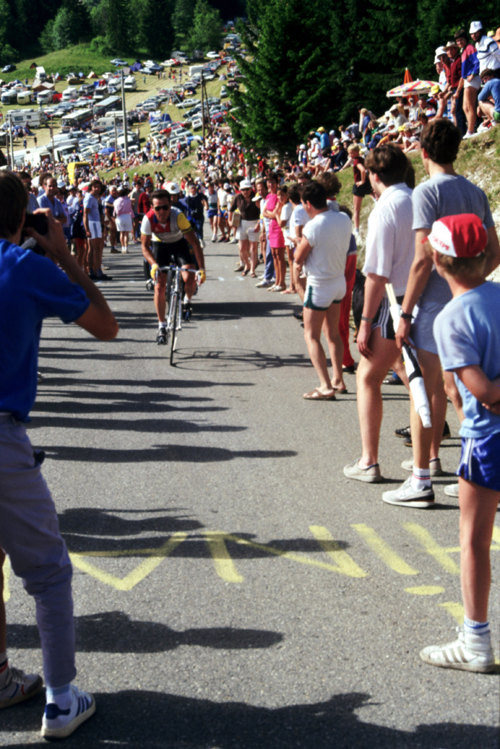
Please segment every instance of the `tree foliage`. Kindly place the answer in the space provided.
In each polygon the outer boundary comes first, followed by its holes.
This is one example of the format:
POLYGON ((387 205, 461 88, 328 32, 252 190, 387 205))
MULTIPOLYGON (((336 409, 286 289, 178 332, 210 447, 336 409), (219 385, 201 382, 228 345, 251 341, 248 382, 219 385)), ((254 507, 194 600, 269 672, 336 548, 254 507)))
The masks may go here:
POLYGON ((197 0, 194 11, 193 20, 193 27, 189 30, 187 48, 191 52, 197 49, 207 52, 210 50, 220 50, 222 43, 222 21, 219 11, 211 7, 207 0, 197 0))
POLYGON ((129 14, 130 10, 127 0, 104 0, 107 4, 107 14, 106 37, 110 50, 114 53, 127 53, 130 43, 130 18, 129 14))
POLYGON ((189 32, 193 23, 196 0, 176 0, 174 14, 173 12, 172 22, 175 34, 175 43, 176 47, 180 47, 187 43, 189 32))
POLYGON ((142 45, 146 48, 149 55, 156 60, 161 61, 169 57, 172 51, 174 43, 174 30, 172 20, 175 4, 174 0, 144 0, 139 20, 140 32, 140 38, 142 45), (161 29, 161 33, 156 33, 156 29, 161 29))

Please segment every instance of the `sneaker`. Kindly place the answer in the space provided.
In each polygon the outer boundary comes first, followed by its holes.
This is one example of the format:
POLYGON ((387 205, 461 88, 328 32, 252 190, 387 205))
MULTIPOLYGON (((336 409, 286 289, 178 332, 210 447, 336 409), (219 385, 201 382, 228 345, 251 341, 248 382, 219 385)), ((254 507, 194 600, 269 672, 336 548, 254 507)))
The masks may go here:
POLYGON ((302 310, 293 312, 293 315, 297 320, 302 321, 303 319, 303 310, 301 309, 302 310))
POLYGON ((384 502, 394 505, 414 507, 414 508, 425 509, 434 506, 434 492, 432 487, 418 491, 414 490, 411 484, 411 477, 409 477, 399 489, 382 493, 382 498, 384 502))
POLYGON ((157 345, 166 345, 167 341, 167 331, 166 327, 162 327, 158 329, 156 340, 157 345))
POLYGON ((406 439, 410 439, 411 437, 411 433, 410 426, 408 426, 403 428, 399 428, 395 430, 395 434, 399 437, 405 438, 406 439))
POLYGON ((459 484, 457 483, 455 484, 449 485, 444 488, 444 493, 448 496, 455 498, 459 498, 459 484))
POLYGON ((43 683, 41 676, 34 674, 25 674, 22 670, 9 666, 9 674, 7 677, 6 686, 0 690, 0 709, 6 708, 10 706, 26 700, 36 695, 42 689, 43 683))
MULTIPOLYGON (((443 475, 444 471, 442 469, 441 462, 439 458, 431 460, 429 465, 430 469, 430 475, 434 477, 443 475)), ((413 471, 414 463, 413 459, 409 460, 406 460, 401 463, 401 467, 405 470, 411 472, 413 471)))
POLYGON ((182 308, 182 314, 183 320, 188 321, 190 320, 192 312, 192 307, 190 303, 189 302, 187 303, 183 303, 182 308))
POLYGON ((216 235, 212 235, 211 241, 215 243, 217 242, 217 237, 216 235))
POLYGON ((261 288, 268 288, 275 285, 274 284, 272 281, 267 281, 263 279, 257 283, 256 286, 256 287, 261 288))
POLYGON ((233 236, 233 237, 230 241, 230 243, 235 244, 238 242, 237 238, 233 236))
POLYGON ((444 646, 430 646, 423 649, 420 653, 421 659, 426 663, 440 667, 485 673, 495 670, 495 662, 494 655, 491 645, 490 635, 475 635, 464 632, 462 627, 456 627, 459 634, 457 640, 444 646))
POLYGON ((120 254, 120 251, 115 248, 117 247, 111 247, 110 252, 110 254, 120 254))
POLYGON ((123 255, 124 254, 128 254, 128 248, 126 247, 122 247, 121 251, 123 255))
POLYGON ((367 483, 378 483, 384 479, 381 475, 380 468, 378 463, 372 465, 366 468, 360 468, 358 464, 359 459, 357 459, 344 467, 343 472, 346 477, 352 479, 367 483))
POLYGON ((64 738, 72 734, 78 727, 95 713, 96 708, 96 704, 93 696, 71 685, 71 689, 73 693, 73 701, 70 708, 63 710, 54 703, 46 705, 43 718, 41 734, 44 738, 51 739, 59 739, 64 738))

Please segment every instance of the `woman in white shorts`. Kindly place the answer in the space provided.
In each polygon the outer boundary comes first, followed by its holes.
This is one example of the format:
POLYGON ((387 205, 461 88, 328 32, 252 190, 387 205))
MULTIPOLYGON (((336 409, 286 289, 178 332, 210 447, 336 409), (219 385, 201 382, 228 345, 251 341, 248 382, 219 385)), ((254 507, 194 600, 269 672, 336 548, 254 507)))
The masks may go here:
POLYGON ((113 204, 114 214, 117 230, 120 235, 120 240, 122 253, 128 253, 129 234, 133 229, 133 225, 134 213, 132 203, 128 195, 130 191, 126 188, 122 188, 118 193, 118 197, 113 204))
POLYGON ((315 180, 303 186, 302 195, 302 204, 310 220, 303 228, 303 237, 294 255, 294 265, 305 269, 307 280, 303 305, 304 335, 312 363, 319 377, 320 386, 302 396, 307 400, 335 400, 335 393, 347 393, 343 378, 342 366, 343 344, 339 329, 341 302, 346 292, 345 270, 347 254, 351 240, 352 222, 346 214, 328 210, 326 189, 315 180), (331 359, 333 375, 329 376, 326 357, 321 341, 322 331, 326 337, 331 359))
POLYGON ((258 206, 253 200, 255 193, 253 192, 251 182, 247 180, 243 180, 240 184, 240 193, 235 196, 229 208, 229 221, 232 226, 234 214, 238 211, 240 218, 240 224, 235 235, 239 243, 239 250, 241 263, 243 267, 242 276, 250 275, 254 279, 256 276, 256 268, 258 263, 257 254, 257 244, 260 234, 260 211, 258 206))

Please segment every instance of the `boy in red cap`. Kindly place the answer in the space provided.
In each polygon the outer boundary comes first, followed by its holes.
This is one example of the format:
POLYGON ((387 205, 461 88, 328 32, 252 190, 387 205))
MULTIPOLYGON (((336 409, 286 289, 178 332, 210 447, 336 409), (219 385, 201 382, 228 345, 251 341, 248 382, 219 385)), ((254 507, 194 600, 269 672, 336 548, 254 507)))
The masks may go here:
POLYGON ((487 231, 479 218, 472 213, 446 217, 434 222, 426 243, 438 273, 449 283, 453 298, 436 317, 433 329, 443 370, 453 372, 463 403, 464 419, 461 424, 462 452, 458 470, 459 484, 461 566, 461 585, 464 604, 464 624, 456 641, 443 646, 426 647, 419 655, 425 662, 436 666, 486 673, 495 668, 488 617, 488 603, 491 577, 490 564, 490 548, 495 517, 500 497, 500 378, 500 286, 484 280, 487 257, 485 250, 488 240, 487 231))

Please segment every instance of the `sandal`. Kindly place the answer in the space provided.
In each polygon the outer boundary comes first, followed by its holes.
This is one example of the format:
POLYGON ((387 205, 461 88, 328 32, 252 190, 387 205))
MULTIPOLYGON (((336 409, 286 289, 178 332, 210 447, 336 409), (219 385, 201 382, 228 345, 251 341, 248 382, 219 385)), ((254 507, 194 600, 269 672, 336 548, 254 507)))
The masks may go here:
POLYGON ((251 272, 250 275, 251 278, 256 278, 257 276, 258 275, 254 272, 251 272))
POLYGON ((335 393, 330 394, 328 395, 322 392, 319 388, 315 388, 314 390, 310 392, 303 395, 303 399, 308 400, 324 400, 331 401, 336 400, 335 393))
POLYGON ((242 273, 241 274, 244 278, 250 271, 250 269, 244 269, 242 273))
POLYGON ((347 388, 345 386, 341 387, 338 387, 332 386, 332 388, 336 393, 337 394, 347 394, 348 392, 347 388))

